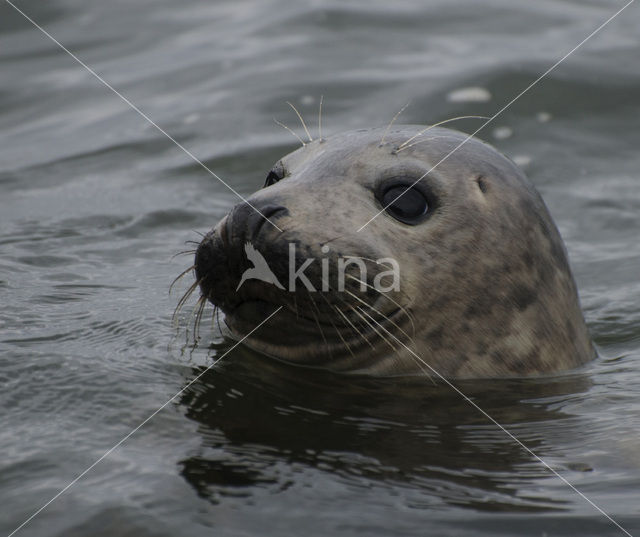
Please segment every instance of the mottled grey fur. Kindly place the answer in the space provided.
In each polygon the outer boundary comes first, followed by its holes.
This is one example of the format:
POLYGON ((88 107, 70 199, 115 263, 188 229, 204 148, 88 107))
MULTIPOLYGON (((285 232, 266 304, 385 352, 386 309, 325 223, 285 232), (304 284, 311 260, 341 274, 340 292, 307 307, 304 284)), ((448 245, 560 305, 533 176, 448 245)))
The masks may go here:
MULTIPOLYGON (((251 204, 265 211, 278 207, 271 218, 281 232, 267 222, 258 227, 253 210, 241 203, 204 239, 196 257, 196 271, 203 294, 225 311, 227 324, 238 338, 246 333, 279 304, 286 307, 247 341, 251 347, 284 360, 341 371, 383 375, 420 374, 426 369, 397 340, 401 340, 441 375, 452 378, 495 377, 539 375, 575 368, 593 358, 595 354, 582 314, 563 243, 542 199, 517 166, 488 145, 476 139, 469 140, 422 180, 437 200, 427 221, 415 226, 405 225, 384 212, 359 232, 355 231, 383 208, 373 195, 377 183, 395 175, 418 179, 457 146, 467 135, 443 128, 432 128, 399 152, 400 145, 420 130, 421 126, 398 126, 387 133, 381 146, 383 129, 354 131, 311 142, 277 162, 276 171, 285 178, 247 198, 251 204), (401 267, 400 291, 385 296, 353 287, 352 294, 290 292, 249 280, 236 295, 234 290, 245 267, 240 250, 248 239, 261 251, 276 274, 287 280, 287 243, 295 240, 301 257, 327 257, 319 250, 326 242, 331 248, 330 258, 351 255, 371 258, 394 257, 401 267), (375 330, 352 310, 363 307, 389 331, 375 330), (353 327, 335 309, 345 311, 353 327), (384 315, 393 315, 393 324, 382 320, 384 315)), ((318 270, 308 272, 319 282, 318 270)))

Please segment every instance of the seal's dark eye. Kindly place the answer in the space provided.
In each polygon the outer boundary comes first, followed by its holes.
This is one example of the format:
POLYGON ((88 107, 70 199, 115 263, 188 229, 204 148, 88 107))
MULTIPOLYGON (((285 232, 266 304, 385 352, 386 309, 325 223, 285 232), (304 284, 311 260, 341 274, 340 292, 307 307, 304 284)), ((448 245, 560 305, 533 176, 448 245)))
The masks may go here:
POLYGON ((270 171, 267 177, 265 182, 264 187, 267 187, 272 185, 276 183, 282 179, 282 177, 272 170, 273 171, 270 171))
POLYGON ((427 200, 422 192, 410 184, 408 185, 399 185, 391 186, 385 190, 380 199, 380 201, 388 213, 400 222, 411 225, 415 225, 423 221, 427 215, 429 208, 427 200))

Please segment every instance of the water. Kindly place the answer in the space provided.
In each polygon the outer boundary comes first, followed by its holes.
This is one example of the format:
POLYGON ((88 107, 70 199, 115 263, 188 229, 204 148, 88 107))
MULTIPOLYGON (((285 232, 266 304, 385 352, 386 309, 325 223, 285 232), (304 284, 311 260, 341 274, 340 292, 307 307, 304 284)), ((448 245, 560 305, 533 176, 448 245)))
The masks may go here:
MULTIPOLYGON (((235 196, 2 1, 0 9, 0 375, 2 385, 0 425, 0 529, 7 535, 232 346, 208 326, 201 347, 183 352, 185 333, 177 337, 170 316, 187 281, 170 297, 169 284, 189 263, 188 256, 171 257, 208 229, 238 200, 235 196)), ((449 388, 418 381, 345 378, 290 368, 238 347, 15 534, 39 536, 297 535, 623 535, 622 531, 449 388)), ((429 123, 464 114, 491 115, 623 5, 612 1, 514 1, 288 2, 120 1, 22 0, 18 5, 244 196, 259 188, 274 161, 297 146, 296 140, 272 121, 273 116, 300 131, 286 100, 296 103, 314 129, 319 96, 324 95, 324 133, 385 124, 410 99, 403 123, 429 123), (474 87, 475 103, 453 92, 474 87)), ((640 169, 639 8, 635 4, 491 124, 481 136, 521 163, 544 197, 566 241, 588 324, 602 357, 585 370, 544 381, 491 381, 459 383, 465 393, 631 533, 640 533, 640 279, 640 169)), ((457 126, 470 133, 479 123, 467 120, 457 126)))

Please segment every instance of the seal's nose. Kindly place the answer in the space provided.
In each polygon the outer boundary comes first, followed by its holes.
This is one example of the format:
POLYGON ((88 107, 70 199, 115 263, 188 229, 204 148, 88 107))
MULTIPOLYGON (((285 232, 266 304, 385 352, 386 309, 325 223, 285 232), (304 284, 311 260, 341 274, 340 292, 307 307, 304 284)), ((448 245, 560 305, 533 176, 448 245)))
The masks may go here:
POLYGON ((236 205, 226 217, 202 239, 196 251, 194 263, 195 273, 203 295, 219 306, 223 307, 234 300, 233 295, 242 274, 248 265, 245 249, 247 242, 255 246, 262 242, 271 243, 279 232, 276 221, 289 214, 288 208, 272 202, 270 203, 243 203, 236 205), (277 232, 266 239, 269 228, 277 232))
POLYGON ((224 247, 221 248, 221 237, 217 236, 213 230, 205 236, 199 244, 195 254, 195 260, 194 265, 197 281, 204 282, 208 275, 218 273, 215 269, 219 262, 220 253, 224 251, 224 247))
POLYGON ((245 202, 235 206, 229 215, 226 223, 227 237, 229 243, 233 243, 239 241, 241 245, 247 242, 255 242, 263 227, 271 227, 279 231, 277 226, 276 219, 289 214, 288 209, 284 206, 272 203, 260 204, 261 205, 250 204, 245 202))

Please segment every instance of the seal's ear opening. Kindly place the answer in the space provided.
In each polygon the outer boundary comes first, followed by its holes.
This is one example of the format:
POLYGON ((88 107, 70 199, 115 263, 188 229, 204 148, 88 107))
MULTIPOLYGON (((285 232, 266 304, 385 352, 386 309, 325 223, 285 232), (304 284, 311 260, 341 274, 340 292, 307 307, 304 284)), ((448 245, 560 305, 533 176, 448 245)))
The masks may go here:
POLYGON ((430 197, 421 184, 417 183, 409 178, 394 178, 383 181, 378 187, 375 195, 377 200, 388 214, 398 221, 408 225, 414 226, 423 222, 428 218, 434 206, 430 201, 430 197))
POLYGON ((480 175, 475 180, 478 187, 480 191, 484 194, 486 194, 488 190, 487 182, 484 176, 480 175))

